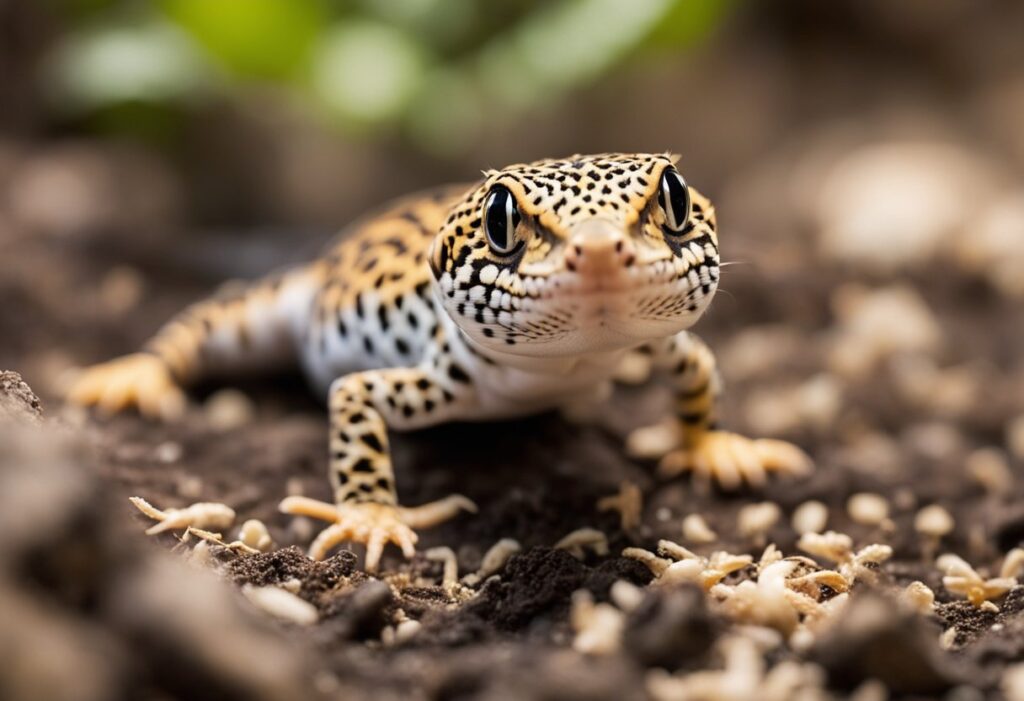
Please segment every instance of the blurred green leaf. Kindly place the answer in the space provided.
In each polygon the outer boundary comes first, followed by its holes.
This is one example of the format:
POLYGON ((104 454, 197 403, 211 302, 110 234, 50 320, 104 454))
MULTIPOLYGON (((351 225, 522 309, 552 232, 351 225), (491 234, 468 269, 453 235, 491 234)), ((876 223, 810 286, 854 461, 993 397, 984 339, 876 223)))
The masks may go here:
POLYGON ((53 98, 65 109, 93 109, 124 102, 151 102, 173 100, 196 92, 208 83, 210 71, 199 52, 185 35, 174 27, 157 22, 141 25, 89 28, 67 37, 49 63, 49 87, 53 98))
POLYGON ((691 45, 709 35, 710 33, 736 4, 735 0, 675 0, 672 7, 652 33, 649 39, 651 45, 657 46, 682 47, 691 45))
POLYGON ((500 35, 481 51, 478 60, 480 83, 495 102, 511 108, 526 109, 568 90, 589 83, 621 60, 640 44, 663 19, 673 5, 672 0, 568 0, 542 6, 505 34, 500 35))
POLYGON ((312 70, 313 89, 322 101, 337 115, 348 121, 369 123, 392 120, 400 115, 422 82, 426 65, 424 53, 411 37, 392 27, 381 23, 361 21, 343 23, 326 35, 316 48, 312 70))
POLYGON ((167 16, 191 34, 204 49, 229 71, 241 77, 278 80, 294 78, 305 69, 310 52, 325 20, 322 4, 315 0, 161 0, 160 5, 167 16))

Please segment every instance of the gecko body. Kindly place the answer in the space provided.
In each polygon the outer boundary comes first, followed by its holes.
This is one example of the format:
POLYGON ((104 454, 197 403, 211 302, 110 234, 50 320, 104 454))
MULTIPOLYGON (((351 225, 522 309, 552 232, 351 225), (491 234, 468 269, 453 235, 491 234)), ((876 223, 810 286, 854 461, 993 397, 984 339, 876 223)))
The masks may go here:
MULTIPOLYGON (((682 180, 672 156, 660 154, 602 154, 521 164, 486 172, 478 183, 442 188, 397 202, 353 226, 316 261, 195 304, 163 327, 141 352, 87 370, 72 390, 70 399, 114 412, 134 405, 150 416, 179 415, 185 401, 180 387, 222 371, 298 360, 314 387, 326 398, 330 419, 329 473, 336 504, 330 507, 302 499, 285 500, 284 509, 333 521, 310 548, 320 558, 338 541, 353 540, 368 544, 367 569, 375 568, 385 542, 395 542, 410 556, 416 539, 414 528, 426 527, 475 506, 459 494, 415 509, 398 504, 388 445, 388 431, 421 428, 448 421, 496 420, 606 398, 619 366, 629 353, 645 353, 654 367, 668 373, 676 394, 674 416, 660 430, 660 472, 670 476, 687 470, 728 487, 763 483, 768 471, 800 472, 810 466, 806 455, 787 442, 749 439, 716 428, 715 401, 721 387, 711 351, 688 330, 707 308, 717 288, 720 269, 715 213, 712 203, 682 180)), ((647 452, 653 429, 641 429, 629 442, 636 452, 647 452)))

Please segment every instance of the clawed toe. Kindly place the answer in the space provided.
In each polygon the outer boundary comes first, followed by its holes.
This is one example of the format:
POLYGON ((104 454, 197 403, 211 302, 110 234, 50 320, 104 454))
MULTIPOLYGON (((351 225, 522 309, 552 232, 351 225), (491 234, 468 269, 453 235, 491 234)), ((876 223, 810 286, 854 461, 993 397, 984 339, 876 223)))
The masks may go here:
POLYGON ((153 419, 174 420, 181 417, 186 407, 186 400, 183 392, 175 383, 166 365, 156 356, 138 353, 86 369, 66 393, 70 402, 84 406, 95 406, 102 414, 111 415, 133 407, 138 409, 141 414, 153 419))
POLYGON ((720 431, 713 431, 700 436, 692 446, 669 452, 659 463, 658 471, 660 476, 670 478, 685 472, 692 472, 697 479, 707 482, 715 479, 724 490, 736 490, 745 483, 755 487, 764 486, 769 471, 795 475, 804 474, 812 469, 813 464, 809 456, 797 447, 784 441, 769 439, 752 440, 737 434, 720 431))
POLYGON ((376 571, 385 546, 390 542, 398 546, 407 559, 415 555, 415 544, 419 538, 413 529, 429 527, 450 519, 462 510, 476 512, 476 505, 463 495, 452 496, 414 508, 405 508, 389 504, 369 503, 348 503, 335 505, 304 497, 288 497, 281 502, 279 509, 283 512, 295 515, 303 515, 331 522, 314 540, 309 549, 309 556, 316 560, 324 559, 331 549, 344 541, 358 542, 366 545, 365 569, 369 572, 376 571))

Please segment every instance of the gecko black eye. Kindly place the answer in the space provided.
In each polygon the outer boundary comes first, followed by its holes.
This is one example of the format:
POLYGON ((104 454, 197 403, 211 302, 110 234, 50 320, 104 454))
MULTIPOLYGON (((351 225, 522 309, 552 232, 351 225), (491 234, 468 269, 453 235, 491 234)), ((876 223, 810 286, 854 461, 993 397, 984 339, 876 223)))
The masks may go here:
POLYGON ((494 187, 485 199, 483 210, 484 229, 491 247, 496 253, 504 255, 512 251, 515 246, 515 233, 520 221, 520 216, 514 196, 507 188, 499 185, 494 187))
POLYGON ((673 169, 669 168, 663 174, 659 192, 659 203, 665 214, 667 228, 676 233, 681 233, 688 229, 691 209, 691 201, 688 187, 681 175, 673 169))

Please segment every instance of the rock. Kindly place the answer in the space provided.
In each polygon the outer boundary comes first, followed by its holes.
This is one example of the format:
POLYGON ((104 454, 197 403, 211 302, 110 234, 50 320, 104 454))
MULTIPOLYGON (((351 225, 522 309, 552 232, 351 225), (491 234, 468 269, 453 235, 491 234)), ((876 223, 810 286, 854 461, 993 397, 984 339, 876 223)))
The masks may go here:
POLYGON ((810 659, 824 666, 829 675, 830 685, 852 687, 868 678, 878 679, 897 694, 934 694, 947 690, 958 682, 953 661, 938 648, 939 628, 918 615, 900 610, 895 603, 874 594, 861 594, 853 599, 841 615, 840 619, 817 640, 809 652, 810 659))
POLYGON ((332 600, 324 609, 323 616, 325 620, 324 633, 334 641, 345 640, 366 640, 379 638, 384 627, 390 623, 395 599, 391 589, 386 583, 378 580, 368 580, 353 591, 332 600))
POLYGON ((22 379, 18 373, 11 371, 0 371, 0 421, 11 420, 17 420, 37 423, 42 417, 42 409, 41 402, 31 389, 22 379))
POLYGON ((816 211, 824 253, 836 261, 854 264, 871 271, 891 272, 925 263, 941 250, 944 244, 966 224, 979 200, 991 194, 997 179, 990 165, 975 154, 954 144, 938 142, 891 142, 871 144, 851 152, 837 162, 823 178, 816 211))
POLYGON ((717 625, 706 607, 704 593, 694 585, 676 589, 651 590, 638 607, 629 614, 623 636, 623 648, 628 651, 643 665, 662 667, 671 671, 686 663, 688 659, 702 655, 709 650, 717 635, 717 625))
POLYGON ((931 354, 939 349, 943 341, 942 330, 932 310, 916 290, 906 285, 896 285, 875 289, 868 289, 852 284, 841 287, 834 293, 832 302, 839 324, 838 332, 829 352, 829 365, 843 377, 854 379, 862 378, 881 361, 896 354, 911 353, 931 354))

